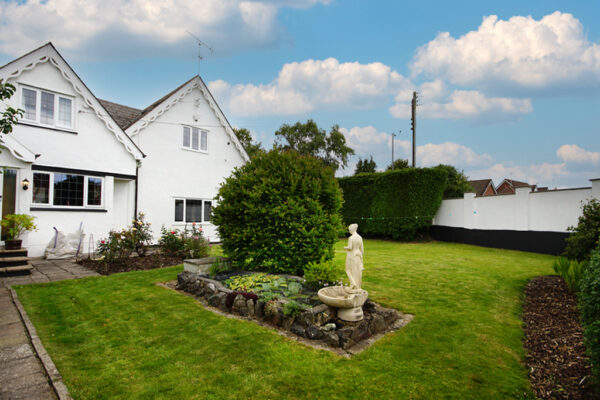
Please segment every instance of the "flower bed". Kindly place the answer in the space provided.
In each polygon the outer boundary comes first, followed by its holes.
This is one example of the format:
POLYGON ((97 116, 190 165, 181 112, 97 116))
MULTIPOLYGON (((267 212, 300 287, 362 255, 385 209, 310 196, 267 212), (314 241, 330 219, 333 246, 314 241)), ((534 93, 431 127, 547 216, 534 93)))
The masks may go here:
POLYGON ((211 279, 206 275, 185 271, 178 275, 176 289, 192 294, 223 312, 261 321, 285 330, 296 336, 327 345, 331 348, 347 350, 370 338, 401 327, 410 321, 412 316, 402 314, 395 310, 384 308, 369 300, 363 306, 364 317, 363 321, 351 322, 343 321, 337 318, 335 309, 324 304, 315 299, 314 292, 305 291, 301 284, 301 278, 289 276, 272 276, 261 274, 230 275, 223 281, 211 279), (300 302, 292 297, 298 295, 305 296, 307 302, 300 302), (259 283, 261 289, 256 293, 249 291, 257 288, 253 283, 259 283), (294 288, 294 281, 301 287, 289 290, 290 282, 294 288), (232 285, 236 290, 229 289, 226 285, 232 285), (287 284, 288 289, 282 288, 282 283, 287 284), (280 287, 274 292, 276 285, 280 287))

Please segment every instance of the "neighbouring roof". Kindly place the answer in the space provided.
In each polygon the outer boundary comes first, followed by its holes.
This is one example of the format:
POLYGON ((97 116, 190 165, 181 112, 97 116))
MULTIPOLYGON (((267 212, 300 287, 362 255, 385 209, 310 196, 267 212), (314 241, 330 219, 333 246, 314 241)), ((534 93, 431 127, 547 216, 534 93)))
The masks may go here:
POLYGON ((124 130, 125 130, 136 122, 141 119, 183 87, 196 78, 192 78, 173 90, 150 105, 143 110, 123 105, 105 100, 99 100, 109 114, 119 125, 124 130))
POLYGON ((509 179, 508 179, 503 180, 508 183, 513 187, 532 187, 536 185, 531 185, 525 182, 509 179))
POLYGON ((469 182, 473 188, 474 193, 478 196, 483 196, 487 188, 491 183, 492 185, 492 179, 482 179, 480 180, 470 180, 469 182))

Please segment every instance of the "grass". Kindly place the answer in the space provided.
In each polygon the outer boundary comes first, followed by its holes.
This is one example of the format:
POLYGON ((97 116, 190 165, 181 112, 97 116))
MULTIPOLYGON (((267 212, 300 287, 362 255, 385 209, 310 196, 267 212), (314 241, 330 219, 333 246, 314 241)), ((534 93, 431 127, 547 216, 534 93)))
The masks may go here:
MULTIPOLYGON (((349 359, 300 345, 254 323, 221 317, 205 310, 193 299, 159 287, 154 283, 175 279, 181 267, 121 274, 17 288, 19 296, 75 399, 123 398, 268 399, 353 399, 376 398, 403 399, 490 399, 531 397, 523 364, 521 313, 522 290, 529 277, 551 273, 554 257, 536 254, 438 242, 411 244, 365 240, 364 287, 375 301, 415 315, 414 320, 403 329, 385 337, 367 350, 349 359)), ((336 244, 336 262, 341 268, 344 262, 343 242, 336 244)))

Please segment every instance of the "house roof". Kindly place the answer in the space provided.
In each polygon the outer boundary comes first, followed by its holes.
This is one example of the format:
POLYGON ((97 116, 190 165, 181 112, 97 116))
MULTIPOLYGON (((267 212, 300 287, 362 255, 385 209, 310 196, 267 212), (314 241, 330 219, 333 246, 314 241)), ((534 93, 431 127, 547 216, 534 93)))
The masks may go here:
POLYGON ((101 99, 98 99, 108 113, 120 127, 124 130, 130 125, 136 121, 142 116, 143 110, 138 109, 101 99))
POLYGON ((483 196, 488 186, 493 185, 492 179, 483 179, 479 180, 470 180, 469 182, 473 188, 474 193, 478 196, 483 196))

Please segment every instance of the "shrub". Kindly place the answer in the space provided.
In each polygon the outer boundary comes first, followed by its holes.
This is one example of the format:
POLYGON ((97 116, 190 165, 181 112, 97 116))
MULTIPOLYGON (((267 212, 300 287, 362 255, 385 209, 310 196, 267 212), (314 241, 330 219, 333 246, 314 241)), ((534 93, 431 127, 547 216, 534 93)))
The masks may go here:
POLYGON ((217 257, 214 263, 212 263, 209 269, 209 275, 212 279, 213 278, 222 273, 224 273, 230 271, 230 267, 228 262, 224 262, 221 257, 217 257))
POLYGON ((580 260, 585 260, 593 249, 598 245, 600 234, 600 201, 596 199, 592 199, 582 205, 582 214, 578 220, 578 225, 575 227, 570 227, 567 229, 573 233, 566 239, 566 247, 563 255, 570 259, 580 260))
POLYGON ((138 213, 137 218, 132 221, 132 226, 130 227, 131 235, 132 246, 133 248, 139 256, 143 256, 146 254, 147 248, 150 244, 152 240, 152 231, 150 227, 151 223, 145 221, 145 213, 138 213))
POLYGON ((35 217, 30 215, 24 214, 8 214, 0 221, 0 225, 7 229, 7 240, 18 240, 25 232, 37 230, 37 227, 34 222, 35 217))
POLYGON ((253 270, 265 269, 271 272, 280 272, 299 274, 308 263, 333 257, 333 245, 337 240, 337 233, 340 227, 341 192, 331 169, 324 167, 322 161, 310 156, 302 156, 294 151, 272 151, 257 155, 250 162, 235 170, 219 189, 217 205, 213 210, 213 222, 217 225, 223 244, 223 252, 237 268, 253 270))
POLYGON ((197 227, 195 223, 191 223, 191 230, 186 226, 183 231, 176 229, 168 230, 164 227, 161 228, 161 236, 159 240, 159 247, 161 252, 168 255, 183 258, 202 258, 208 256, 210 250, 208 242, 203 236, 201 227, 197 227))
POLYGON ((304 278, 307 286, 315 289, 319 289, 325 286, 337 285, 341 285, 341 277, 343 274, 341 270, 330 260, 319 263, 311 263, 306 266, 304 270, 304 278))
POLYGON ((589 263, 581 281, 581 288, 579 296, 579 307, 581 314, 581 319, 584 330, 585 342, 587 350, 590 355, 592 367, 597 378, 600 378, 600 247, 591 253, 589 263))
POLYGON ((110 231, 108 237, 108 238, 100 240, 98 244, 98 252, 102 258, 102 261, 109 263, 128 258, 131 254, 133 250, 131 235, 131 231, 127 230, 120 231, 110 231))
POLYGON ((559 257, 555 262, 553 266, 555 272, 562 277, 569 288, 573 293, 578 293, 580 289, 580 283, 586 268, 587 263, 574 260, 570 260, 563 257, 559 257))
POLYGON ((383 237, 404 240, 413 240, 419 232, 428 229, 441 203, 443 193, 446 185, 447 173, 442 169, 435 168, 419 169, 411 168, 380 173, 360 174, 355 176, 340 178, 339 182, 344 196, 344 205, 342 211, 345 225, 358 223, 360 235, 367 237, 383 237))
POLYGON ((283 308, 283 312, 284 316, 289 317, 295 317, 299 315, 303 309, 303 307, 297 302, 293 300, 289 300, 288 302, 284 303, 283 308))

